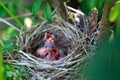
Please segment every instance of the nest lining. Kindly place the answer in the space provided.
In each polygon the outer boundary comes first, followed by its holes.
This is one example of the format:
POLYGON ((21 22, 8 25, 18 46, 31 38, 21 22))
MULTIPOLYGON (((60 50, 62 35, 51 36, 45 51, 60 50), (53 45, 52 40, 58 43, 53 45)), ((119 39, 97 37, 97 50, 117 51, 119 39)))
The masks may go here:
POLYGON ((54 22, 50 23, 46 21, 44 21, 40 24, 33 26, 31 30, 25 33, 21 33, 21 34, 18 40, 18 44, 20 48, 20 50, 14 52, 11 59, 11 62, 14 64, 25 66, 28 71, 27 75, 29 76, 29 80, 68 80, 72 79, 71 76, 76 72, 75 68, 83 63, 90 52, 95 51, 95 47, 96 48, 92 43, 95 39, 96 41, 96 35, 97 29, 96 27, 96 32, 92 33, 92 38, 91 35, 89 36, 88 32, 87 24, 84 31, 81 31, 77 26, 63 20, 60 22, 54 22), (44 45, 44 35, 45 33, 49 33, 54 35, 55 37, 55 46, 58 47, 59 51, 59 53, 64 53, 65 55, 65 57, 59 60, 51 61, 46 61, 48 60, 41 59, 35 56, 36 50, 44 45))

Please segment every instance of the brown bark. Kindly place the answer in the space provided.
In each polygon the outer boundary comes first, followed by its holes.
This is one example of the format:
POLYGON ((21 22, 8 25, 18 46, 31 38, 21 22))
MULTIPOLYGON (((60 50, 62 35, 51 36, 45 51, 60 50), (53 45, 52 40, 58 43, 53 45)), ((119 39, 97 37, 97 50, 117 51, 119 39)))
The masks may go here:
POLYGON ((111 7, 114 5, 117 0, 113 0, 110 2, 105 2, 104 6, 103 7, 103 13, 100 26, 100 33, 98 37, 98 45, 104 42, 104 40, 108 40, 110 36, 110 27, 111 23, 108 18, 111 7))

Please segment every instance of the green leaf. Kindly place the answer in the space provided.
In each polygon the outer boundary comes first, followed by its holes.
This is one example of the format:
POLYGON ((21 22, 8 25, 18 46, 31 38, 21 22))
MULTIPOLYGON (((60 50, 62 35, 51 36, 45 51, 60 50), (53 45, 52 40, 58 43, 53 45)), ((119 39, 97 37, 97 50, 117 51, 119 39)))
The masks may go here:
POLYGON ((83 0, 80 5, 80 8, 87 16, 91 10, 96 6, 97 2, 97 0, 83 0))
POLYGON ((16 41, 17 40, 16 36, 20 33, 19 32, 10 27, 8 27, 3 33, 4 38, 3 36, 2 41, 4 45, 6 44, 10 44, 12 40, 13 41, 16 41))
POLYGON ((96 0, 88 0, 89 7, 90 9, 94 8, 96 4, 96 0))
POLYGON ((16 14, 16 12, 12 2, 9 2, 8 5, 8 9, 14 14, 16 14))
POLYGON ((18 46, 15 44, 8 44, 2 47, 2 51, 6 51, 14 49, 18 49, 18 46))
POLYGON ((81 9, 87 16, 90 10, 88 6, 85 5, 88 5, 88 1, 87 0, 83 0, 81 5, 80 6, 81 9), (85 8, 85 6, 86 6, 86 7, 85 8))
POLYGON ((11 69, 11 68, 7 63, 4 67, 6 71, 12 70, 11 69))
POLYGON ((2 43, 5 45, 10 44, 13 42, 11 41, 16 41, 16 39, 15 35, 9 35, 7 36, 2 39, 2 43))
POLYGON ((4 39, 2 42, 4 45, 9 44, 11 43, 9 39, 5 38, 4 39))
POLYGON ((18 76, 16 76, 12 78, 14 79, 12 80, 20 80, 18 76))
POLYGON ((98 9, 101 9, 104 3, 104 0, 97 0, 96 5, 98 9))
POLYGON ((19 18, 15 18, 17 17, 5 6, 6 5, 2 3, 4 2, 0 1, 0 6, 3 7, 4 10, 15 20, 18 24, 20 26, 23 28, 23 24, 17 19, 19 18))
POLYGON ((0 17, 4 17, 6 13, 4 9, 0 6, 0 17))
POLYGON ((12 77, 12 75, 11 71, 7 71, 6 74, 7 77, 12 77))
POLYGON ((111 22, 115 21, 119 14, 120 10, 120 1, 119 1, 114 5, 116 6, 113 6, 109 15, 109 19, 111 22))
POLYGON ((37 13, 38 12, 39 12, 40 7, 43 1, 44 0, 38 0, 33 4, 32 11, 32 12, 35 16, 37 13))
POLYGON ((120 79, 119 77, 120 75, 120 62, 119 64, 120 58, 120 39, 118 40, 116 40, 111 43, 106 42, 100 47, 98 47, 98 50, 95 56, 93 56, 91 60, 88 61, 87 66, 85 66, 85 69, 83 71, 83 75, 85 79, 83 80, 115 80, 113 79, 118 80, 120 79))
POLYGON ((51 8, 49 4, 50 3, 47 3, 44 8, 44 15, 46 19, 50 22, 52 21, 52 19, 51 8))

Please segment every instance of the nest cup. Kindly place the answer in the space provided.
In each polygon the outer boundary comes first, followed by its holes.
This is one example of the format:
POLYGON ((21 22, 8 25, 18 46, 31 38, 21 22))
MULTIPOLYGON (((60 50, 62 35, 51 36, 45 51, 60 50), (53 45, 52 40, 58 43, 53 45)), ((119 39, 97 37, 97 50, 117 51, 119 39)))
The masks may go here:
POLYGON ((13 58, 13 63, 19 65, 21 65, 25 67, 27 71, 28 80, 72 80, 72 75, 76 73, 76 67, 80 65, 86 60, 87 54, 91 52, 91 51, 95 51, 95 47, 92 43, 96 38, 96 34, 93 33, 92 37, 88 36, 87 27, 88 26, 85 26, 85 30, 81 31, 79 27, 63 20, 60 20, 60 22, 55 22, 55 21, 50 23, 46 21, 41 22, 41 23, 34 26, 27 32, 21 32, 20 36, 17 43, 20 48, 20 50, 14 52, 13 54, 15 54, 13 58), (55 47, 59 48, 58 49, 58 53, 66 55, 62 58, 63 59, 50 61, 47 60, 38 58, 35 54, 37 49, 44 46, 44 37, 45 33, 48 33, 54 35, 55 47))

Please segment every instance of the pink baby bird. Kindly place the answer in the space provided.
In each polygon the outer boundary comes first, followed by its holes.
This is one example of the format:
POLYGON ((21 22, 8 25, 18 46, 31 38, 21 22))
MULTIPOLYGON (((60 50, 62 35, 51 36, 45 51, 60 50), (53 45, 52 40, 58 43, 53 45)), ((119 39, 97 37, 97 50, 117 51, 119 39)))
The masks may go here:
POLYGON ((54 48, 54 39, 53 41, 54 36, 46 33, 45 36, 45 42, 44 47, 40 48, 36 51, 38 57, 39 57, 43 59, 50 60, 55 60, 55 57, 58 51, 58 49, 56 48, 54 48))

